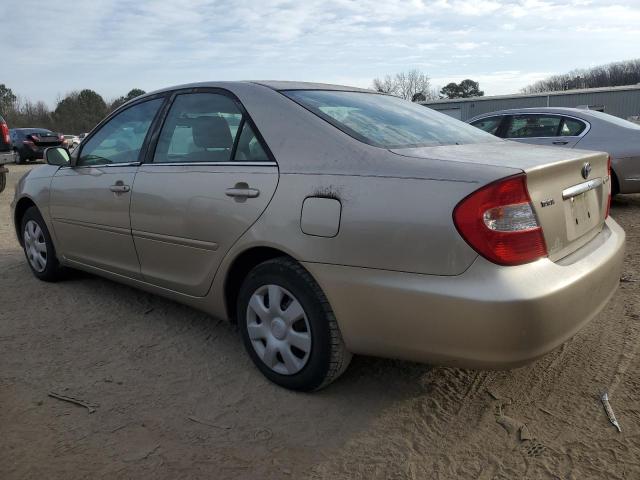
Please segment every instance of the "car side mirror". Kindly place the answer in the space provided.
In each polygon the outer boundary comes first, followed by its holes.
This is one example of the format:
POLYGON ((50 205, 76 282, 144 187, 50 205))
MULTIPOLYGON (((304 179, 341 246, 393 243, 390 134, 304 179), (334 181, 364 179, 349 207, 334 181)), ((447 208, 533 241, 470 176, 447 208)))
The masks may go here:
POLYGON ((69 166, 71 163, 71 159, 70 154, 66 148, 60 147, 50 147, 45 150, 44 155, 45 160, 49 165, 58 166, 69 166))

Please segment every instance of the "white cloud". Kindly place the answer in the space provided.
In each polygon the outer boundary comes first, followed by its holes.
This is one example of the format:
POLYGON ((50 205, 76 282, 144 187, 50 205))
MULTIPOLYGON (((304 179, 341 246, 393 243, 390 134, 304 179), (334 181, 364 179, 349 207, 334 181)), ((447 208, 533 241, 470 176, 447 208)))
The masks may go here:
POLYGON ((3 23, 3 74, 0 80, 25 97, 53 102, 56 96, 78 88, 92 87, 108 98, 126 93, 132 86, 150 90, 164 86, 201 80, 264 78, 333 81, 369 87, 372 78, 418 67, 442 84, 467 78, 479 80, 486 93, 512 93, 549 73, 558 73, 580 67, 638 56, 637 46, 640 42, 640 5, 638 1, 574 0, 386 0, 308 0, 301 2, 286 0, 173 0, 169 2, 158 0, 95 0, 88 5, 78 0, 59 0, 55 9, 73 14, 73 21, 66 23, 30 13, 42 10, 39 0, 23 0, 12 8, 16 19, 29 15, 30 24, 28 36, 20 22, 3 23))

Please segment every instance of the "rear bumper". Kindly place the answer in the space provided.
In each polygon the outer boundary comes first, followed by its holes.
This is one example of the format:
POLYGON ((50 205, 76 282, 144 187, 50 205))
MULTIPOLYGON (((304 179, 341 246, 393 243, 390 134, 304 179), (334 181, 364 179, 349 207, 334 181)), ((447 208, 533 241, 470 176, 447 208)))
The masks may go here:
POLYGON ((479 257, 465 273, 457 276, 443 277, 322 264, 305 264, 325 292, 337 317, 346 345, 354 353, 477 368, 506 368, 526 363, 543 355, 565 342, 602 310, 618 286, 623 261, 625 232, 609 217, 602 232, 584 247, 557 263, 544 259, 530 264, 512 267, 501 267, 479 257))
POLYGON ((14 159, 13 152, 9 151, 10 152, 0 152, 0 165, 3 165, 9 163, 13 163, 14 159))

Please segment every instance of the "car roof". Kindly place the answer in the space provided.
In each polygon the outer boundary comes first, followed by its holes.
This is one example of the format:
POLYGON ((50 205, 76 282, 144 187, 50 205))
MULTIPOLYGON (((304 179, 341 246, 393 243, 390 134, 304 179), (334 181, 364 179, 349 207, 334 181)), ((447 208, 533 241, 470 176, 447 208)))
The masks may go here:
POLYGON ((250 80, 245 81, 212 81, 200 82, 176 85, 152 91, 131 100, 133 102, 146 97, 170 91, 195 88, 219 88, 233 91, 234 87, 247 86, 253 85, 257 88, 262 87, 266 87, 276 91, 297 90, 320 90, 347 91, 371 93, 380 93, 370 89, 341 85, 296 81, 268 80, 250 80))
POLYGON ((378 93, 373 90, 364 88, 341 85, 311 82, 293 81, 280 81, 269 80, 265 81, 253 81, 249 83, 254 83, 268 87, 278 91, 287 90, 322 90, 345 91, 351 91, 371 93, 378 93))

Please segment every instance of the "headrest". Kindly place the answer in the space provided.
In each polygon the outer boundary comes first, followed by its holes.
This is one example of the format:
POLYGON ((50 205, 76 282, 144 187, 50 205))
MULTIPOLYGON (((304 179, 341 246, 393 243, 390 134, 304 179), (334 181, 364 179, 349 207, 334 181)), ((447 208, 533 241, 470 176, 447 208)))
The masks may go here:
POLYGON ((233 144, 233 140, 227 123, 222 117, 216 116, 204 116, 193 119, 192 133, 194 144, 199 147, 204 148, 232 148, 233 144))

